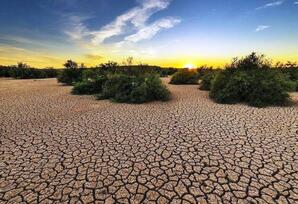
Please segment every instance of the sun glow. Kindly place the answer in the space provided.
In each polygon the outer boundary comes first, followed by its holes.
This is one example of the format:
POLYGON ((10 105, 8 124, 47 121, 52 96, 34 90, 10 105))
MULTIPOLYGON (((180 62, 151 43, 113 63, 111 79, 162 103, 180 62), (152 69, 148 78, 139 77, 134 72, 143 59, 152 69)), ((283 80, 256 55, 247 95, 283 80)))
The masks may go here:
POLYGON ((194 64, 190 63, 187 64, 186 65, 185 63, 184 68, 191 69, 195 69, 196 67, 194 64))

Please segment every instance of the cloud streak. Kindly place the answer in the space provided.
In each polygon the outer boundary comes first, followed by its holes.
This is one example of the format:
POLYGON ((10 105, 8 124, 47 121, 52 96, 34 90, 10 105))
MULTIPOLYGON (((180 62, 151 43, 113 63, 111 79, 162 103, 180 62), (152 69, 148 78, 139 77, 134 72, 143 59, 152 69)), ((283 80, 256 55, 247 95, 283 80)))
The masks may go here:
POLYGON ((258 32, 263 31, 271 27, 272 26, 264 25, 259 25, 255 30, 255 32, 258 32))
POLYGON ((283 1, 273 1, 275 2, 268 3, 260 7, 256 8, 256 10, 264 9, 272 7, 276 7, 281 5, 285 2, 283 1))
POLYGON ((155 36, 158 32, 164 29, 168 29, 173 27, 177 24, 181 22, 181 21, 182 20, 173 18, 169 17, 171 18, 164 18, 159 20, 155 22, 150 25, 146 26, 142 28, 136 33, 132 35, 126 37, 125 40, 129 42, 138 42, 145 39, 150 39, 155 36))
POLYGON ((134 42, 138 42, 142 40, 149 39, 153 37, 161 30, 171 28, 181 21, 179 18, 169 17, 157 20, 151 24, 148 25, 148 21, 152 15, 159 11, 166 9, 170 4, 171 0, 139 0, 139 5, 116 17, 115 20, 104 26, 98 30, 92 30, 88 29, 84 23, 85 19, 77 16, 71 16, 70 19, 73 29, 65 32, 70 37, 75 40, 85 39, 86 38, 90 40, 93 45, 98 45, 104 43, 108 39, 112 37, 126 34, 127 30, 133 31, 136 33, 131 35, 124 37, 124 41, 134 42))

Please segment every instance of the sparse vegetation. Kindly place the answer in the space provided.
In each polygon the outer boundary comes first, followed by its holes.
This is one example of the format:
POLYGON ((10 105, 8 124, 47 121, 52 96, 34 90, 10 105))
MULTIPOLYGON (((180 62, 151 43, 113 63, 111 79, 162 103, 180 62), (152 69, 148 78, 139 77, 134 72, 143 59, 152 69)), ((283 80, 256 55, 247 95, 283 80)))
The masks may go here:
POLYGON ((75 66, 69 66, 71 65, 75 65, 76 63, 67 62, 65 65, 66 69, 61 73, 64 79, 64 83, 71 85, 74 84, 72 92, 73 94, 84 95, 97 95, 97 99, 110 99, 113 101, 123 103, 143 103, 156 100, 165 101, 169 99, 170 93, 166 87, 161 81, 159 74, 162 68, 145 66, 120 66, 116 63, 110 62, 103 64, 96 68, 88 69, 80 69, 75 66))
POLYGON ((106 82, 107 78, 104 76, 97 76, 95 79, 91 80, 86 80, 79 82, 75 83, 75 84, 72 90, 72 93, 78 95, 89 95, 98 94, 102 92, 102 88, 104 83, 106 82))
POLYGON ((17 79, 32 79, 49 78, 53 78, 57 77, 59 71, 56 69, 50 68, 40 69, 32 68, 28 65, 21 62, 16 65, 12 66, 0 66, 0 77, 11 77, 17 79))
POLYGON ((262 107, 270 105, 284 105, 288 103, 290 99, 288 92, 293 91, 298 91, 298 64, 289 62, 285 64, 279 63, 274 66, 262 55, 258 55, 253 53, 246 57, 233 59, 232 63, 224 69, 215 69, 205 66, 192 70, 186 69, 164 68, 146 65, 132 65, 133 61, 132 57, 127 58, 123 67, 112 61, 100 65, 94 68, 86 68, 84 64, 79 65, 75 61, 69 60, 64 64, 65 68, 60 70, 51 68, 41 69, 32 68, 28 65, 21 62, 14 66, 0 66, 0 77, 12 77, 17 79, 46 78, 57 77, 59 82, 68 85, 74 85, 72 93, 80 95, 96 95, 100 99, 110 99, 117 102, 140 103, 157 100, 168 100, 170 93, 158 77, 173 75, 170 82, 172 84, 199 84, 201 90, 206 90, 210 91, 210 97, 219 103, 226 103, 230 104, 243 102, 253 106, 262 107))
POLYGON ((108 76, 108 79, 104 85, 103 90, 101 94, 99 94, 98 99, 110 99, 116 102, 125 103, 143 103, 156 100, 165 101, 169 99, 170 93, 164 84, 163 85, 158 75, 150 74, 139 76, 134 76, 122 74, 113 74, 108 76))
POLYGON ((143 73, 136 69, 121 70, 120 68, 118 69, 112 69, 112 71, 100 69, 87 69, 83 71, 82 81, 75 83, 72 92, 73 94, 86 95, 97 95, 97 99, 110 99, 113 101, 123 103, 143 103, 157 100, 164 101, 168 100, 170 93, 164 84, 163 85, 158 75, 153 73, 143 73))
POLYGON ((257 55, 253 52, 252 54, 242 59, 234 59, 233 63, 226 69, 217 74, 212 84, 210 95, 210 97, 219 103, 224 103, 231 104, 240 102, 244 102, 257 107, 262 107, 270 105, 286 105, 289 101, 289 96, 288 92, 293 90, 295 85, 285 74, 281 73, 277 70, 272 69, 270 63, 265 59, 263 55, 257 55))
POLYGON ((298 64, 290 62, 288 62, 285 64, 279 63, 276 65, 277 69, 281 71, 281 73, 286 74, 289 78, 295 85, 295 90, 298 91, 298 64))
POLYGON ((181 85, 182 84, 198 84, 198 75, 197 71, 193 70, 183 69, 175 73, 171 79, 170 83, 173 84, 181 85))
MULTIPOLYGON (((99 75, 110 73, 119 73, 135 75, 141 75, 145 73, 154 73, 164 77, 174 74, 178 69, 174 68, 162 68, 157 66, 141 65, 132 65, 120 66, 114 62, 110 62, 102 64, 96 67, 90 68, 86 68, 84 64, 79 64, 71 60, 68 60, 64 65, 64 69, 45 68, 41 69, 32 68, 28 65, 24 63, 18 63, 18 65, 8 66, 0 66, 0 77, 11 77, 17 79, 23 79, 54 78, 58 78, 58 82, 65 84, 70 85, 83 80, 87 77, 93 77, 99 75)), ((129 58, 127 63, 132 62, 129 58)))
POLYGON ((77 63, 71 60, 68 60, 64 65, 65 69, 62 70, 59 74, 57 80, 58 78, 58 82, 68 85, 73 85, 74 83, 82 81, 82 74, 84 69, 83 68, 79 68, 77 63))
POLYGON ((218 73, 220 72, 218 71, 210 71, 206 73, 204 73, 206 74, 201 77, 200 86, 200 90, 203 90, 210 91, 212 86, 213 81, 218 73))

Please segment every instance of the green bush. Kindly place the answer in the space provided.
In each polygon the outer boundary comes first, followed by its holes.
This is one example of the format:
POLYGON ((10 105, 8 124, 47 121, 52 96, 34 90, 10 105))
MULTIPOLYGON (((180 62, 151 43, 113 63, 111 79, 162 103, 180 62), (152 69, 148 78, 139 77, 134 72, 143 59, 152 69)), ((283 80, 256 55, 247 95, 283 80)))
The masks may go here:
POLYGON ((252 74, 253 77, 251 77, 249 87, 249 92, 247 96, 246 100, 250 105, 258 107, 263 107, 269 105, 284 105, 288 104, 290 97, 288 92, 295 90, 295 83, 289 80, 287 76, 279 73, 273 70, 260 70, 253 73, 252 74))
POLYGON ((184 84, 198 84, 198 73, 195 71, 184 69, 175 73, 172 78, 170 82, 172 84, 179 84, 177 85, 184 84))
POLYGON ((200 90, 203 90, 210 91, 212 86, 212 83, 216 76, 218 72, 219 71, 211 71, 207 73, 201 77, 200 86, 200 90))
POLYGON ((270 105, 286 105, 289 101, 289 96, 288 91, 293 90, 294 84, 286 76, 275 71, 270 69, 251 70, 247 71, 241 70, 232 70, 228 69, 219 73, 215 78, 213 82, 212 87, 210 94, 210 97, 219 103, 232 104, 240 102, 244 102, 256 107, 264 107, 270 105))
POLYGON ((93 83, 89 81, 83 81, 75 83, 73 88, 72 90, 72 94, 79 95, 89 95, 93 94, 93 83))
POLYGON ((103 91, 102 95, 103 95, 107 98, 112 98, 116 100, 117 100, 118 96, 117 94, 121 94, 123 99, 126 94, 124 94, 133 88, 131 87, 135 85, 137 86, 140 84, 136 84, 135 79, 136 78, 131 76, 120 74, 111 74, 113 75, 109 75, 108 78, 107 82, 105 83, 103 87, 103 91))
POLYGON ((243 101, 247 93, 249 81, 249 78, 247 73, 243 71, 229 70, 225 70, 219 73, 218 73, 213 82, 210 94, 210 97, 214 99, 216 102, 220 103, 231 104, 243 101))
POLYGON ((284 105, 288 104, 290 97, 288 92, 295 89, 296 84, 292 79, 289 74, 281 72, 279 69, 273 69, 270 63, 265 59, 263 55, 257 55, 253 53, 250 55, 241 59, 235 59, 232 64, 222 71, 218 73, 212 81, 210 95, 210 97, 219 103, 231 104, 240 102, 244 102, 256 107, 264 107, 270 105, 284 105))
POLYGON ((295 91, 298 91, 298 66, 297 64, 288 62, 286 65, 282 65, 281 67, 278 67, 278 70, 282 73, 287 75, 291 81, 296 84, 295 87, 295 91))
POLYGON ((77 63, 71 60, 68 60, 64 65, 65 69, 61 70, 58 75, 57 79, 59 83, 62 83, 68 85, 72 85, 78 82, 82 81, 82 74, 85 69, 83 68, 79 68, 77 63))
POLYGON ((158 76, 154 75, 149 75, 145 78, 145 82, 142 84, 145 86, 147 94, 146 93, 147 99, 148 101, 152 101, 157 100, 166 101, 169 99, 170 95, 170 93, 166 86, 164 85, 158 76))
POLYGON ((94 79, 95 80, 89 81, 87 80, 75 83, 75 84, 72 90, 72 93, 78 95, 89 95, 98 94, 102 92, 102 88, 104 83, 106 82, 107 78, 104 76, 99 76, 94 79))
POLYGON ((219 70, 218 68, 216 69, 212 68, 214 67, 209 67, 205 65, 197 68, 198 78, 200 79, 204 76, 212 72, 215 72, 219 70))
POLYGON ((14 67, 8 66, 0 66, 0 77, 12 77, 11 74, 11 70, 15 68, 14 67))
POLYGON ((46 69, 41 69, 43 73, 43 77, 46 78, 56 78, 58 76, 59 70, 52 68, 44 68, 46 69))
POLYGON ((76 69, 70 68, 68 69, 63 69, 59 74, 57 79, 59 83, 62 83, 68 85, 72 85, 77 82, 82 81, 82 73, 83 69, 76 69))
POLYGON ((99 77, 104 76, 107 74, 106 72, 99 68, 86 68, 88 69, 84 69, 82 72, 82 80, 94 80, 99 77))
POLYGON ((234 58, 230 66, 228 66, 228 68, 235 69, 248 70, 263 69, 267 69, 272 67, 270 61, 266 59, 264 55, 258 55, 258 54, 254 52, 249 55, 245 57, 238 59, 239 58, 234 58))
POLYGON ((162 83, 158 76, 151 74, 140 76, 131 76, 123 74, 114 74, 108 76, 108 79, 104 85, 102 93, 98 95, 98 99, 110 99, 116 102, 125 103, 142 103, 157 100, 165 101, 169 99, 170 93, 167 89, 162 83))

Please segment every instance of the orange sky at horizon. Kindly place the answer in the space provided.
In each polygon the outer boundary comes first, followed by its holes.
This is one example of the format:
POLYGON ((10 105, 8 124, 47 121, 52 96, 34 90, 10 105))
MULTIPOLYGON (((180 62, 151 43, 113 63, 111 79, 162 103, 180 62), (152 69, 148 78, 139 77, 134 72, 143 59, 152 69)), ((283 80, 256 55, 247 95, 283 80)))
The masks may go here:
MULTIPOLYGON (((19 62, 25 63, 31 66, 31 67, 40 68, 52 67, 57 68, 62 68, 64 63, 69 59, 76 61, 79 64, 83 63, 86 67, 93 67, 97 65, 111 61, 117 62, 118 64, 122 64, 128 58, 124 57, 120 59, 115 57, 107 57, 101 58, 95 59, 97 58, 92 59, 85 56, 63 57, 54 57, 27 55, 21 56, 16 56, 12 59, 5 58, 0 55, 0 65, 10 66, 11 65, 15 65, 19 62)), ((180 59, 179 58, 173 59, 169 58, 163 59, 140 59, 134 58, 133 64, 145 64, 155 66, 180 68, 187 67, 191 65, 195 67, 205 66, 219 67, 223 67, 231 62, 234 57, 219 58, 217 59, 198 57, 197 58, 193 57, 189 58, 185 57, 180 59)), ((289 61, 294 62, 298 62, 298 55, 281 56, 275 57, 265 56, 271 60, 273 64, 280 62, 284 63, 289 61)), ((237 57, 243 57, 243 55, 237 57)))

